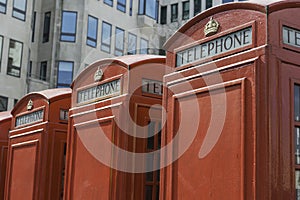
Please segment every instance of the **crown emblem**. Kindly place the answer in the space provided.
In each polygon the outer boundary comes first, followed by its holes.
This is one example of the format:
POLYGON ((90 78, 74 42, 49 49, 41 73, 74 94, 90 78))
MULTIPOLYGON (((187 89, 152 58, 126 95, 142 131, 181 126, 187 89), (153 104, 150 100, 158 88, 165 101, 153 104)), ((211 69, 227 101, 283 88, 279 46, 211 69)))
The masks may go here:
POLYGON ((205 29, 204 30, 205 36, 210 36, 216 33, 217 33, 219 27, 219 23, 211 17, 209 22, 205 25, 205 29))
POLYGON ((30 99, 27 105, 27 110, 32 110, 33 108, 33 101, 30 99))
POLYGON ((98 69, 95 73, 94 77, 94 81, 96 82, 99 81, 102 79, 103 73, 102 68, 101 70, 99 66, 98 69))

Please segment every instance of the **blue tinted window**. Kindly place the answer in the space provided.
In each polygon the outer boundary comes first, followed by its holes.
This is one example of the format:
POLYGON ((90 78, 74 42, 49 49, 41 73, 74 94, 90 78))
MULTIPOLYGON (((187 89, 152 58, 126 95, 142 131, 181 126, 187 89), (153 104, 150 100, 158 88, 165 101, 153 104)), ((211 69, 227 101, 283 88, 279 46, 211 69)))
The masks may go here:
POLYGON ((104 3, 110 6, 113 6, 113 0, 104 0, 104 3))
POLYGON ((14 0, 13 5, 13 11, 12 13, 13 17, 14 17, 21 20, 25 21, 26 15, 26 7, 27 1, 25 0, 14 0))
POLYGON ((90 16, 88 16, 88 22, 87 39, 87 43, 89 46, 96 47, 97 45, 97 40, 98 24, 98 19, 94 17, 90 16))
POLYGON ((222 3, 226 3, 233 2, 233 0, 222 0, 222 3))
POLYGON ((129 15, 132 16, 132 12, 133 4, 133 0, 130 0, 130 6, 129 15))
POLYGON ((111 38, 111 34, 112 28, 111 24, 109 24, 103 21, 102 25, 102 29, 101 44, 101 50, 106 52, 109 53, 110 53, 111 38))
POLYGON ((139 0, 139 12, 137 13, 142 14, 143 14, 148 16, 154 19, 157 19, 157 9, 158 5, 157 0, 139 0))
POLYGON ((126 0, 118 0, 117 3, 117 9, 123 12, 126 12, 126 0))
POLYGON ((147 54, 148 52, 148 40, 141 38, 140 43, 140 54, 147 54))
POLYGON ((61 34, 61 41, 64 41, 75 42, 76 36, 76 32, 77 18, 77 14, 76 12, 64 11, 63 10, 62 17, 61 34))
POLYGON ((57 86, 58 88, 69 87, 72 82, 73 76, 73 62, 64 61, 60 61, 58 65, 57 86))
POLYGON ((122 56, 124 51, 124 33, 125 33, 123 29, 117 28, 116 27, 115 36, 115 55, 118 56, 122 56))
POLYGON ((0 13, 6 13, 6 10, 7 0, 0 0, 0 13))

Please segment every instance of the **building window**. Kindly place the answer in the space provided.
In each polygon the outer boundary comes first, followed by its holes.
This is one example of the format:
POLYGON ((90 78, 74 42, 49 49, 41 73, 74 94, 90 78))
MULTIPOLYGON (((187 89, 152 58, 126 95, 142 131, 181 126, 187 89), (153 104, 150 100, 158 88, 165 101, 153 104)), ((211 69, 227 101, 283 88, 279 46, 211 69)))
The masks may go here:
POLYGON ((0 0, 0 13, 6 13, 6 10, 7 0, 0 0))
POLYGON ((206 0, 206 9, 208 9, 212 7, 212 0, 206 0))
POLYGON ((148 52, 148 40, 147 40, 143 38, 141 38, 140 43, 140 54, 147 54, 148 52))
POLYGON ((14 40, 10 40, 9 47, 9 54, 8 61, 7 74, 13 76, 20 77, 21 64, 22 56, 22 52, 23 44, 20 42, 14 40))
POLYGON ((176 3, 177 4, 172 4, 171 7, 171 22, 176 22, 178 19, 178 4, 176 3))
POLYGON ((138 14, 143 15, 149 16, 150 17, 154 19, 157 19, 157 8, 158 4, 156 0, 139 0, 139 10, 138 14))
POLYGON ((105 52, 110 53, 111 39, 112 28, 111 24, 109 24, 103 21, 102 24, 102 28, 101 45, 101 50, 105 52))
POLYGON ((18 100, 19 99, 14 99, 14 106, 17 104, 18 100))
POLYGON ((124 30, 117 27, 116 26, 115 35, 115 55, 118 56, 122 56, 124 51, 124 36, 125 32, 124 30))
POLYGON ((113 6, 113 0, 104 0, 104 3, 110 6, 113 6))
POLYGON ((233 0, 222 0, 222 3, 226 3, 233 2, 233 0))
POLYGON ((40 69, 40 74, 39 79, 45 81, 47 80, 47 61, 43 61, 45 62, 41 62, 40 69))
POLYGON ((43 35, 43 43, 48 42, 49 42, 50 28, 51 16, 51 12, 47 12, 46 14, 45 12, 44 20, 43 35))
POLYGON ((14 0, 13 5, 13 11, 12 13, 13 17, 14 17, 21 20, 25 21, 26 15, 26 9, 27 1, 25 0, 14 0))
POLYGON ((182 5, 182 19, 184 20, 189 19, 189 1, 185 1, 187 2, 183 2, 182 5))
POLYGON ((1 70, 2 56, 3 42, 3 36, 0 36, 0 72, 1 70))
POLYGON ((128 36, 128 53, 126 54, 131 55, 136 54, 137 44, 137 36, 131 33, 129 33, 128 36))
MULTIPOLYGON (((159 192, 160 174, 160 170, 156 170, 158 171, 153 171, 145 173, 145 190, 144 188, 145 198, 143 199, 150 200, 159 200, 159 192)), ((150 121, 148 125, 148 136, 146 144, 146 152, 152 152, 160 149, 161 147, 161 123, 158 121, 150 121)), ((160 162, 160 157, 156 158, 154 158, 146 161, 146 168, 151 169, 155 168, 159 168, 160 162)))
POLYGON ((77 17, 77 13, 75 12, 67 11, 63 11, 62 16, 61 34, 61 38, 60 36, 61 41, 74 42, 75 42, 76 38, 76 31, 77 17))
POLYGON ((97 45, 97 41, 98 25, 98 19, 92 16, 88 16, 88 20, 87 35, 87 45, 94 47, 98 46, 97 45))
POLYGON ((201 8, 202 10, 201 5, 201 0, 194 0, 194 16, 201 12, 201 8))
POLYGON ((71 84, 73 79, 73 62, 67 61, 60 61, 58 64, 57 84, 57 88, 61 88, 70 87, 71 84))
POLYGON ((167 22, 167 6, 161 6, 161 10, 160 23, 162 24, 166 24, 167 22))
POLYGON ((29 61, 29 64, 27 72, 27 76, 30 77, 31 77, 32 73, 32 61, 29 61))
POLYGON ((125 13, 126 11, 126 0, 117 0, 117 9, 125 13))
POLYGON ((35 36, 35 32, 36 18, 36 12, 34 12, 33 15, 31 27, 32 31, 31 42, 34 42, 35 36))
POLYGON ((132 16, 132 12, 133 4, 133 0, 130 0, 130 4, 129 15, 132 16))
POLYGON ((7 111, 8 103, 8 98, 6 97, 0 96, 0 112, 3 111, 7 111))

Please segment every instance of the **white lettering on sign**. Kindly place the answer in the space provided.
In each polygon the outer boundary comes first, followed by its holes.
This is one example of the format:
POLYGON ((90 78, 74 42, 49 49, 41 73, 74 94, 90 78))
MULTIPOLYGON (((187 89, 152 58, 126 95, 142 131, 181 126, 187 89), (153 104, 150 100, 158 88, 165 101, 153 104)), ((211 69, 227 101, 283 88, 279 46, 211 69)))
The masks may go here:
POLYGON ((66 120, 67 122, 68 118, 68 115, 69 111, 67 110, 62 110, 61 108, 60 113, 60 120, 66 120))
POLYGON ((295 29, 285 26, 283 26, 283 43, 286 44, 300 48, 300 30, 295 29))
POLYGON ((16 117, 16 119, 15 126, 17 127, 23 125, 30 124, 38 121, 42 121, 43 119, 44 114, 44 110, 40 110, 27 114, 16 117))
POLYGON ((121 85, 120 79, 118 79, 112 81, 86 89, 79 91, 78 90, 77 99, 77 103, 82 103, 93 100, 98 99, 103 99, 108 98, 114 96, 120 95, 121 91, 121 85))
POLYGON ((192 47, 179 52, 176 55, 176 67, 178 67, 197 61, 224 53, 244 47, 252 44, 252 27, 249 27, 238 31, 215 39, 192 47))
POLYGON ((142 79, 142 91, 146 93, 156 94, 157 95, 162 95, 162 90, 163 86, 162 82, 154 80, 144 79, 142 79))

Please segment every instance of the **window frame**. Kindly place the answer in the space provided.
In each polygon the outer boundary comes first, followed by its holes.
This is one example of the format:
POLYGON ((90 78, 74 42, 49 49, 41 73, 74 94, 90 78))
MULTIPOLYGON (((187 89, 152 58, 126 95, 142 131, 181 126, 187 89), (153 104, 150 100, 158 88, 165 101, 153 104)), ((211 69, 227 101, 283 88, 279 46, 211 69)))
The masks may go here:
POLYGON ((128 1, 124 0, 126 2, 124 3, 119 1, 121 0, 117 0, 117 4, 116 8, 117 6, 117 10, 122 11, 120 12, 126 13, 126 8, 127 4, 125 3, 128 1))
POLYGON ((74 76, 74 61, 59 60, 57 63, 57 75, 56 88, 70 88, 70 86, 72 83, 74 76), (70 84, 66 84, 62 83, 64 84, 59 84, 59 71, 60 71, 59 69, 60 63, 72 63, 72 75, 71 82, 70 84), (63 86, 64 87, 59 87, 59 86, 63 86))
POLYGON ((160 19, 160 24, 163 24, 161 25, 167 24, 167 6, 161 6, 160 12, 161 10, 160 14, 161 12, 160 19), (164 15, 163 17, 163 13, 166 13, 164 15), (164 22, 163 20, 164 18, 164 22), (164 12, 163 11, 164 9, 164 12))
POLYGON ((0 13, 6 14, 7 8, 7 0, 5 0, 5 3, 1 2, 0 3, 0 7, 3 7, 4 9, 3 13, 0 9, 0 13))
POLYGON ((98 18, 95 17, 91 15, 88 15, 87 31, 87 35, 86 42, 87 45, 95 48, 97 47, 98 35, 98 22, 99 24, 98 18), (89 36, 89 24, 90 26, 89 19, 91 18, 96 20, 96 38, 93 38, 89 36), (89 40, 90 42, 94 42, 95 44, 96 45, 89 44, 89 40))
POLYGON ((147 13, 147 0, 139 0, 138 11, 138 15, 145 15, 155 20, 157 20, 158 16, 158 5, 159 5, 157 0, 153 0, 155 1, 155 6, 154 4, 155 11, 154 16, 149 15, 149 13, 147 13), (144 3, 141 3, 142 2, 144 3))
POLYGON ((47 81, 47 61, 43 61, 40 63, 40 67, 39 80, 46 81, 47 81), (42 76, 42 73, 42 72, 46 74, 43 74, 44 75, 46 76, 42 76), (46 69, 43 69, 44 68, 46 69))
POLYGON ((200 13, 201 13, 202 9, 202 1, 200 0, 194 0, 194 16, 200 13), (197 10, 195 9, 197 6, 197 10), (200 7, 200 11, 199 9, 200 7))
POLYGON ((137 54, 137 39, 138 39, 137 35, 129 32, 128 34, 127 45, 127 55, 133 55, 137 54), (135 48, 133 50, 129 50, 129 47, 128 49, 130 42, 129 40, 131 35, 132 36, 135 38, 135 42, 134 45, 135 43, 135 48), (131 53, 132 52, 134 53, 131 53))
POLYGON ((125 40, 125 30, 121 28, 117 27, 115 29, 115 45, 114 54, 117 56, 121 56, 124 55, 124 48, 125 44, 124 46, 125 40), (122 49, 117 48, 117 36, 121 33, 117 33, 118 30, 122 32, 123 36, 122 47, 122 49), (122 54, 120 55, 116 52, 120 52, 122 54))
POLYGON ((111 45, 112 29, 112 24, 105 22, 107 21, 102 21, 101 34, 101 51, 105 52, 110 54, 111 52, 111 45), (110 28, 109 44, 107 44, 103 41, 107 41, 103 38, 103 28, 104 24, 108 25, 110 28), (103 46, 108 47, 109 50, 108 51, 105 49, 103 49, 103 46))
POLYGON ((139 53, 142 54, 148 54, 149 44, 149 40, 146 39, 142 37, 140 39, 140 49, 139 53), (147 43, 146 53, 141 52, 146 48, 142 48, 141 43, 142 45, 142 41, 146 41, 147 43))
POLYGON ((173 22, 177 22, 178 20, 178 3, 173 3, 175 4, 171 4, 171 24, 173 22), (173 13, 173 7, 176 7, 176 13, 173 13))
MULTIPOLYGON (((9 101, 8 97, 7 97, 0 95, 0 101, 1 103, 3 99, 4 100, 6 101, 6 105, 2 105, 4 106, 4 110, 1 110, 0 108, 0 112, 5 111, 9 110, 8 109, 8 99, 9 101)), ((1 109, 1 105, 0 107, 1 109)))
MULTIPOLYGON (((18 41, 13 39, 10 39, 9 42, 8 54, 8 58, 9 58, 10 50, 11 49, 10 46, 10 42, 13 41, 21 44, 22 46, 21 50, 20 54, 21 52, 20 59, 19 73, 18 77, 17 75, 12 75, 14 74, 9 73, 9 62, 7 62, 7 75, 8 75, 20 78, 21 76, 22 61, 23 59, 23 42, 18 41)), ((10 66, 13 68, 17 68, 17 66, 12 66, 14 65, 10 66)))
POLYGON ((19 8, 15 8, 15 2, 19 0, 13 0, 12 11, 12 17, 22 21, 26 21, 27 5, 27 0, 22 0, 25 1, 25 7, 24 9, 26 10, 20 10, 19 8), (20 18, 13 13, 16 13, 24 15, 24 19, 22 18, 20 18))
POLYGON ((187 1, 183 1, 182 4, 182 20, 186 20, 189 19, 190 9, 190 1, 189 0, 187 1), (188 4, 188 8, 189 9, 185 10, 185 5, 188 4), (186 14, 187 11, 187 17, 186 17, 185 13, 186 14))
POLYGON ((60 37, 60 41, 63 42, 70 42, 74 43, 76 42, 77 28, 77 20, 78 16, 77 13, 78 15, 77 11, 62 10, 61 22, 60 37), (63 14, 65 13, 74 13, 76 17, 75 18, 75 33, 73 33, 63 32, 63 14), (74 37, 74 40, 70 40, 62 39, 63 36, 74 37))
POLYGON ((47 11, 49 12, 45 12, 44 17, 44 21, 43 32, 43 36, 42 43, 46 43, 49 42, 50 37, 51 21, 51 11, 47 11), (48 26, 46 26, 46 18, 48 13, 49 14, 50 14, 49 18, 47 18, 48 19, 50 20, 48 21, 47 22, 48 22, 48 26), (48 28, 48 33, 47 31, 48 28))

